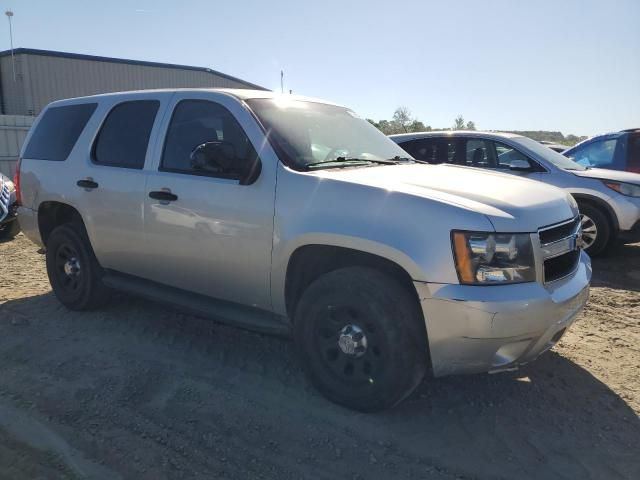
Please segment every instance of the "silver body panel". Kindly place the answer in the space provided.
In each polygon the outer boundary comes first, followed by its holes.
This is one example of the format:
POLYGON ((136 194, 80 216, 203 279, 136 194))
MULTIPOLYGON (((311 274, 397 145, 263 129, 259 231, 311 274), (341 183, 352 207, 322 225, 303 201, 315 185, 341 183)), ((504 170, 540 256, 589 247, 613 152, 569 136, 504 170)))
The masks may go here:
POLYGON ((297 249, 306 245, 332 245, 374 254, 396 263, 411 276, 423 306, 433 361, 439 374, 494 369, 474 343, 463 339, 484 330, 485 338, 522 338, 535 333, 540 341, 552 324, 569 323, 584 304, 590 278, 589 258, 583 254, 577 270, 552 285, 545 285, 542 272, 543 249, 534 241, 538 281, 510 286, 459 286, 451 245, 451 230, 518 232, 530 233, 535 240, 538 229, 572 219, 576 214, 564 191, 544 184, 499 173, 473 171, 452 166, 392 165, 300 172, 286 167, 278 158, 242 99, 273 95, 268 92, 197 90, 176 90, 107 95, 60 102, 55 104, 95 101, 100 104, 65 163, 23 159, 21 173, 23 203, 19 215, 22 228, 30 239, 41 244, 36 211, 43 201, 59 201, 75 207, 83 218, 98 260, 105 267, 202 294, 286 315, 285 284, 289 259, 297 249), (158 171, 161 153, 173 106, 181 99, 209 99, 227 107, 242 126, 262 161, 260 178, 252 185, 239 185, 237 181, 158 171), (151 136, 143 171, 92 165, 89 157, 92 141, 111 106, 120 101, 157 97, 161 104, 151 136), (179 199, 168 206, 148 197, 148 192, 168 187, 179 199), (88 192, 76 186, 76 180, 89 177, 100 184, 100 189, 88 192), (534 329, 531 318, 540 318, 534 329), (505 321, 492 322, 493 316, 505 321))

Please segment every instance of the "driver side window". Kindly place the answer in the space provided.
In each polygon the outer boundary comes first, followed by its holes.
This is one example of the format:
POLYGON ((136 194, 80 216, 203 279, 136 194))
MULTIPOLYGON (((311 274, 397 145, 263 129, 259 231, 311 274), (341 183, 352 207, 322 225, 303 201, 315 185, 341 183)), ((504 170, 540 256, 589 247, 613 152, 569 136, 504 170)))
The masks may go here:
POLYGON ((224 178, 239 179, 256 160, 257 154, 241 126, 226 108, 214 102, 203 100, 182 100, 175 108, 167 132, 160 166, 160 170, 197 175, 204 175, 224 178))

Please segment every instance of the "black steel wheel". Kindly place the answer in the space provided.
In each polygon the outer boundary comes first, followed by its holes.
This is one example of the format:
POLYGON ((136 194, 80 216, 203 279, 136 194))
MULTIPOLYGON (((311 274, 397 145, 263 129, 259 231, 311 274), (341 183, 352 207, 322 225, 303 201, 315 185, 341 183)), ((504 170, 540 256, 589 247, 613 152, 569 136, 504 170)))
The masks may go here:
POLYGON ((47 273, 54 293, 61 303, 73 310, 87 310, 99 307, 108 301, 110 292, 102 283, 103 271, 96 259, 83 226, 75 223, 69 223, 55 228, 47 240, 46 259, 47 273))
POLYGON ((307 373, 313 384, 329 399, 353 409, 363 411, 373 411, 391 407, 410 394, 422 379, 426 370, 428 357, 425 325, 415 296, 395 280, 378 271, 363 267, 351 267, 334 271, 324 275, 311 284, 303 294, 296 308, 294 330, 296 345, 307 373))

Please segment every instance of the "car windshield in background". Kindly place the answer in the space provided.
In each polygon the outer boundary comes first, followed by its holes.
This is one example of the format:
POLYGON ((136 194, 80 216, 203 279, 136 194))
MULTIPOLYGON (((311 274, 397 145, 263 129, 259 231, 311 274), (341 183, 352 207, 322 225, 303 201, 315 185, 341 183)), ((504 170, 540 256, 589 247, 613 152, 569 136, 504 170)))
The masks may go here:
POLYGON ((368 122, 346 108, 321 103, 288 99, 284 97, 272 99, 249 99, 247 103, 262 123, 268 133, 270 141, 280 154, 285 156, 285 161, 294 168, 304 170, 319 168, 331 168, 347 166, 376 165, 412 160, 407 153, 368 122))
POLYGON ((552 163, 559 168, 566 170, 585 170, 586 168, 561 154, 536 141, 526 137, 519 137, 515 140, 529 150, 548 161, 552 163))

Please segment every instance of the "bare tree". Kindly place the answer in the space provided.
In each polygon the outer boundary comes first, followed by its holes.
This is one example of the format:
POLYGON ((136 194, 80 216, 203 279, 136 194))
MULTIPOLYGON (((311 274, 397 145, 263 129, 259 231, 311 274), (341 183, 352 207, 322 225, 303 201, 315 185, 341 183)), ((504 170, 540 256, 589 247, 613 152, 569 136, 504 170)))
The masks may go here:
POLYGON ((398 129, 404 131, 405 133, 409 131, 409 126, 413 121, 410 110, 404 106, 399 106, 395 111, 393 115, 393 122, 395 122, 398 127, 398 129))
POLYGON ((455 118, 453 127, 451 128, 454 130, 464 130, 465 128, 465 124, 464 119, 462 115, 459 115, 459 116, 455 118))

